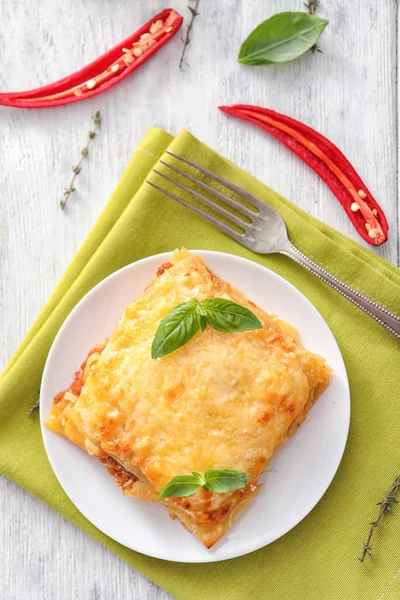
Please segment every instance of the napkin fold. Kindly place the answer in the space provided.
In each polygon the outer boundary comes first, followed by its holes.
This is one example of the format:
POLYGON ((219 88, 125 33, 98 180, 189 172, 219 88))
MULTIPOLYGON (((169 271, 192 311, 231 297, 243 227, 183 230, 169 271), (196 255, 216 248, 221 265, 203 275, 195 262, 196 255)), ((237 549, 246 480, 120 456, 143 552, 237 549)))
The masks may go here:
POLYGON ((361 566, 357 561, 371 521, 377 516, 376 502, 383 497, 400 469, 399 435, 400 344, 375 322, 316 278, 284 256, 259 256, 247 250, 185 208, 156 191, 144 181, 157 179, 152 170, 166 149, 191 159, 249 190, 280 211, 287 224, 290 238, 301 251, 341 279, 393 311, 400 313, 400 270, 341 234, 313 218, 184 131, 175 138, 163 130, 152 128, 147 132, 100 217, 4 372, 0 380, 0 472, 37 496, 149 578, 181 600, 229 600, 294 598, 301 600, 394 600, 400 596, 400 557, 398 540, 400 506, 395 506, 393 515, 387 515, 373 537, 374 555, 361 566), (226 251, 251 259, 279 273, 304 293, 322 314, 334 333, 344 358, 351 386, 352 416, 347 448, 337 474, 327 492, 311 513, 289 533, 268 546, 252 554, 224 562, 208 564, 181 564, 150 558, 123 547, 100 532, 84 518, 66 496, 55 477, 44 452, 37 413, 32 419, 26 419, 26 412, 37 399, 44 363, 55 335, 72 308, 96 284, 115 270, 143 257, 181 247, 226 251))

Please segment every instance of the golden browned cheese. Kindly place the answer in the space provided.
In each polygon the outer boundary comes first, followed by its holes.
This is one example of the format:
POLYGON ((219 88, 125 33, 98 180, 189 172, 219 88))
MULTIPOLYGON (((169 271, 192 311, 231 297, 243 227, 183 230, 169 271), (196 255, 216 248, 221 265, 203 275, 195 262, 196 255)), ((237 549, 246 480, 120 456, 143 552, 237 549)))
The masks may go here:
POLYGON ((236 516, 258 492, 258 479, 273 454, 296 430, 317 398, 329 385, 330 369, 322 358, 307 351, 300 343, 294 330, 256 306, 231 285, 212 274, 201 259, 184 250, 175 252, 170 264, 164 265, 140 298, 131 303, 103 349, 99 347, 90 355, 82 371, 83 388, 74 394, 70 390, 59 396, 46 422, 48 427, 64 435, 105 462, 111 457, 124 468, 123 472, 111 465, 111 470, 125 494, 156 502, 159 491, 175 475, 210 469, 232 469, 246 472, 249 484, 244 490, 217 494, 201 489, 190 497, 163 499, 171 515, 180 519, 207 547, 211 547, 227 530, 236 516), (250 309, 262 322, 264 329, 239 333, 221 333, 208 326, 204 332, 199 331, 189 343, 161 359, 151 359, 151 345, 160 321, 176 306, 195 297, 201 300, 217 297, 232 300, 250 309))

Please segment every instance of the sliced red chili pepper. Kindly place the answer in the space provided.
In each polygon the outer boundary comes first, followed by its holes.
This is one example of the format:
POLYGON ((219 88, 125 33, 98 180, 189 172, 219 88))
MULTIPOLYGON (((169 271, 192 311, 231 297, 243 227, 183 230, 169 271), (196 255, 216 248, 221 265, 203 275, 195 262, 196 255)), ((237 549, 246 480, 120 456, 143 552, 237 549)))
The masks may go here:
POLYGON ((338 199, 346 212, 355 228, 364 240, 373 245, 378 246, 386 241, 389 227, 383 211, 348 160, 338 148, 325 137, 308 126, 292 118, 272 110, 250 105, 235 105, 230 107, 224 106, 219 107, 223 112, 254 123, 272 135, 286 146, 305 162, 323 179, 338 199))
POLYGON ((23 92, 0 93, 0 105, 24 108, 41 108, 53 106, 58 106, 79 101, 96 95, 111 88, 138 68, 149 58, 154 54, 175 34, 182 24, 183 18, 175 11, 171 9, 165 9, 134 33, 119 44, 79 71, 58 81, 39 88, 23 92))

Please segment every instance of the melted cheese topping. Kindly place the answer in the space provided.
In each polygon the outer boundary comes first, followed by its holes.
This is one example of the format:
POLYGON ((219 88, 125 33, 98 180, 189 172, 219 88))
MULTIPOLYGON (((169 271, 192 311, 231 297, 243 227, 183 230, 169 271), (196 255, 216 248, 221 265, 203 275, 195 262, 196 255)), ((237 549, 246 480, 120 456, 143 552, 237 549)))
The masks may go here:
POLYGON ((170 498, 163 501, 172 515, 177 517, 209 547, 226 531, 237 507, 254 496, 259 476, 274 453, 295 431, 316 399, 329 384, 330 370, 322 358, 307 351, 296 339, 296 332, 257 307, 240 292, 211 273, 201 259, 183 250, 175 252, 173 260, 148 287, 140 298, 129 305, 102 352, 93 353, 84 368, 84 383, 79 395, 64 394, 61 405, 55 404, 47 424, 98 457, 111 456, 134 476, 122 490, 129 495, 156 501, 160 489, 175 475, 210 469, 228 468, 246 472, 249 482, 247 490, 217 494, 201 489, 189 498, 170 498), (209 326, 183 347, 160 359, 151 360, 151 344, 160 322, 174 307, 194 297, 200 299, 222 297, 246 306, 256 314, 263 324, 263 330, 228 334, 216 331, 209 326))

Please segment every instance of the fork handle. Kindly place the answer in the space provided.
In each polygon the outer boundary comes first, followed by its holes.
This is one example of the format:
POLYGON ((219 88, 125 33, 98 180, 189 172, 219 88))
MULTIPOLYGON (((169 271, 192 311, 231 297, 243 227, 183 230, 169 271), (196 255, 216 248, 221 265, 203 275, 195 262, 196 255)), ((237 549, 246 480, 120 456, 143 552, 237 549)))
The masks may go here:
POLYGON ((357 306, 391 333, 395 338, 400 340, 400 317, 371 300, 362 294, 341 281, 307 257, 290 242, 280 253, 284 254, 289 257, 322 280, 357 306))

